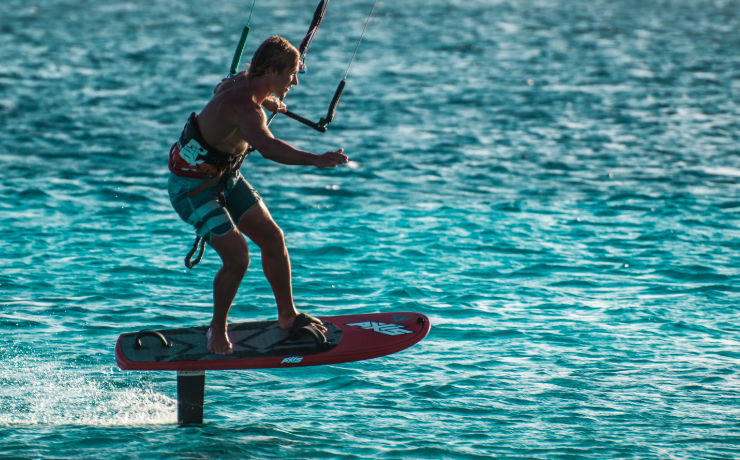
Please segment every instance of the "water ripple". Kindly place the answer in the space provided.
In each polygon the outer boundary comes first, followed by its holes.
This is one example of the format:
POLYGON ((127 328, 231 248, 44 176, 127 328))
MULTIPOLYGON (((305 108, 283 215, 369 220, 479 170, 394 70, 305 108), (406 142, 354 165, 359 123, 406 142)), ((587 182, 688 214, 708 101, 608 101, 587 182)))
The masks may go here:
MULTIPOLYGON (((0 318, 0 451, 16 457, 166 457, 429 458, 551 457, 733 458, 740 444, 737 304, 740 268, 738 73, 740 38, 736 1, 633 2, 470 1, 379 3, 330 131, 321 136, 279 116, 270 129, 300 147, 323 151, 342 146, 351 157, 351 167, 320 171, 280 166, 253 154, 242 168, 284 230, 291 255, 297 304, 317 315, 408 309, 429 314, 433 325, 429 338, 403 353, 361 363, 291 370, 208 373, 206 426, 175 429, 174 376, 169 373, 124 373, 116 370, 112 348, 118 333, 144 328, 205 324, 210 316, 212 277, 220 261, 211 249, 195 271, 181 265, 194 235, 171 211, 166 191, 166 153, 188 112, 198 110, 222 76, 244 17, 243 4, 226 1, 207 7, 189 0, 173 10, 170 2, 129 3, 8 0, 0 6, 0 39, 0 120, 7 129, 0 142, 2 240, 0 318)), ((322 114, 359 34, 369 1, 349 7, 331 7, 310 54, 309 70, 286 102, 299 113, 322 114)), ((256 3, 247 55, 262 37, 276 33, 300 39, 314 6, 281 1, 256 3)), ((277 314, 257 248, 251 245, 253 262, 230 314, 235 320, 265 319, 277 314)))

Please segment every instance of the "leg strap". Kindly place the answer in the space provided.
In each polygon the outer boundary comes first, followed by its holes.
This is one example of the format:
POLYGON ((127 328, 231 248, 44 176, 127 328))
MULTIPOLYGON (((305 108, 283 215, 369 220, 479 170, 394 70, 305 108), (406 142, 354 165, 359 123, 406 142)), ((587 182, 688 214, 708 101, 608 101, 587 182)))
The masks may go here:
POLYGON ((206 240, 199 236, 196 236, 195 240, 191 249, 186 255, 184 263, 187 268, 191 269, 201 262, 204 255, 206 240), (197 250, 198 254, 195 260, 190 261, 197 250))

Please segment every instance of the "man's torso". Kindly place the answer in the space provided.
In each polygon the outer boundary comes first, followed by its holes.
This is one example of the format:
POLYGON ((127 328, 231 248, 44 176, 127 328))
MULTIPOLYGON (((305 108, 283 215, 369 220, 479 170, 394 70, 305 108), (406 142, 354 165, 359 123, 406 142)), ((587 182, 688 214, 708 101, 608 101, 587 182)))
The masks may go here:
MULTIPOLYGON (((243 110, 255 110, 254 104, 250 96, 248 84, 245 76, 241 74, 218 86, 215 94, 196 117, 191 116, 178 141, 171 147, 169 157, 169 169, 177 175, 194 178, 203 178, 216 175, 224 167, 222 159, 236 158, 247 150, 248 144, 241 134, 240 124, 243 110), (207 151, 214 152, 219 161, 209 161, 205 156, 207 151), (198 133, 194 136, 187 135, 188 131, 198 133)), ((209 155, 212 160, 215 155, 209 155)), ((256 110, 262 110, 257 106, 256 110)))

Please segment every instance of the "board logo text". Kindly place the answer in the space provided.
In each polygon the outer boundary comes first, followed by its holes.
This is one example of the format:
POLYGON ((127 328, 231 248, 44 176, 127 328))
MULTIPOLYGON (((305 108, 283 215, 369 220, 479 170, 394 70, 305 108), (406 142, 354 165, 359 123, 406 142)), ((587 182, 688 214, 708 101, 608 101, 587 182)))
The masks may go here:
POLYGON ((281 364, 297 364, 303 361, 303 357, 299 356, 294 356, 292 357, 288 357, 284 358, 281 362, 281 364))
POLYGON ((365 322, 361 322, 348 324, 348 326, 356 326, 366 330, 371 330, 375 332, 391 336, 394 336, 411 333, 413 332, 406 329, 401 325, 391 323, 387 323, 372 321, 367 321, 365 322))

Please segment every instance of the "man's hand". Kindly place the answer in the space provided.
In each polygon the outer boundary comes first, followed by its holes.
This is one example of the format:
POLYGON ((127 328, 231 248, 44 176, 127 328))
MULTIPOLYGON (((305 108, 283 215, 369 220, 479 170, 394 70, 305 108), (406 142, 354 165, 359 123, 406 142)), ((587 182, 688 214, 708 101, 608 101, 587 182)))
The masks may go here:
POLYGON ((266 109, 271 112, 285 113, 287 111, 287 107, 284 102, 279 99, 272 96, 267 98, 263 101, 262 106, 266 109))
POLYGON ((318 168, 322 168, 335 167, 341 164, 346 164, 348 161, 348 157, 343 154, 343 148, 333 151, 329 151, 317 156, 315 164, 318 168))

